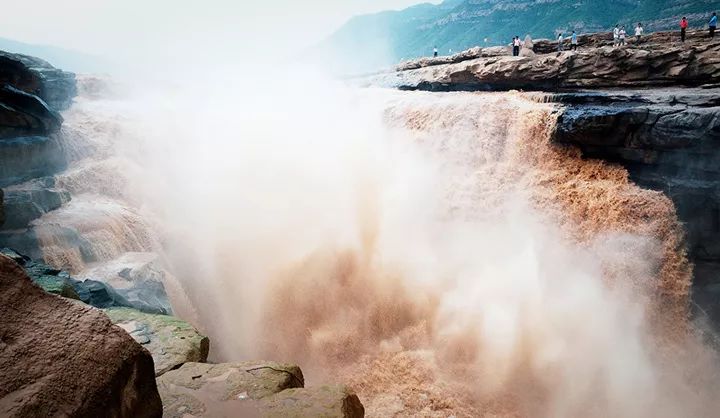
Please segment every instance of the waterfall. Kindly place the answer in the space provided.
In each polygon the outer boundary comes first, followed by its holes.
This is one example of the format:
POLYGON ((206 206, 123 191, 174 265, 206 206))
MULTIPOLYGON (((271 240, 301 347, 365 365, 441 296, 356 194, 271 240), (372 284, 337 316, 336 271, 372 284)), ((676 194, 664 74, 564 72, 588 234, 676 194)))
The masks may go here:
POLYGON ((540 96, 517 93, 428 93, 282 85, 280 95, 244 86, 238 92, 231 86, 194 95, 141 93, 139 100, 107 95, 99 79, 88 79, 75 106, 65 113, 64 148, 73 162, 56 182, 71 193, 73 201, 33 222, 47 262, 85 276, 100 275, 112 282, 123 282, 117 270, 158 255, 175 312, 210 335, 213 361, 230 361, 256 357, 299 363, 311 384, 339 381, 356 388, 369 416, 710 416, 719 405, 710 389, 719 383, 715 354, 703 345, 688 318, 688 294, 693 270, 683 250, 683 234, 671 201, 660 193, 637 188, 621 167, 582 158, 578 151, 550 143, 557 110, 540 96))

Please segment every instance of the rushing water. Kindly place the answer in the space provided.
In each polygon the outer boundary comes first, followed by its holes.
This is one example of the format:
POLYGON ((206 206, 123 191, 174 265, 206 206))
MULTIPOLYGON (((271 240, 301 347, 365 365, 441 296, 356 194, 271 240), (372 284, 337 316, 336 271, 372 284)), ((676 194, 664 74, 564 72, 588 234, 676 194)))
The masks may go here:
POLYGON ((701 345, 686 318, 691 269, 682 248, 682 232, 671 203, 664 195, 634 187, 623 169, 595 161, 583 161, 576 150, 553 147, 548 139, 554 123, 554 106, 517 93, 479 94, 430 94, 340 89, 269 92, 240 91, 229 101, 218 91, 186 102, 177 96, 136 100, 103 98, 97 91, 87 92, 66 115, 66 148, 75 162, 57 181, 73 193, 73 202, 35 222, 48 262, 82 273, 103 271, 102 264, 123 263, 132 253, 158 253, 178 280, 169 284, 174 311, 210 335, 213 361, 260 357, 300 363, 310 384, 340 380, 357 390, 369 416, 710 416, 719 406, 713 396, 719 382, 715 354, 701 345), (66 239, 58 228, 77 230, 82 246, 66 239))

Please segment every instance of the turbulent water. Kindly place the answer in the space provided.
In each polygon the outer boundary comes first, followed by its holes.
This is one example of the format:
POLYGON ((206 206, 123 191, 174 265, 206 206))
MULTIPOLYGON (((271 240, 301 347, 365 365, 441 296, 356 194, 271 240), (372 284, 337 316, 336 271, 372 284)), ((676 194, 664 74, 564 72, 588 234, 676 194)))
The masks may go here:
MULTIPOLYGON (((213 361, 259 357, 299 363, 311 385, 338 380, 357 390, 369 416, 712 416, 719 406, 713 395, 719 383, 716 354, 702 345, 687 318, 692 271, 683 250, 682 233, 671 202, 664 195, 635 187, 623 169, 596 161, 583 161, 577 151, 551 145, 549 138, 555 120, 554 107, 531 95, 397 92, 338 88, 278 96, 242 92, 243 103, 225 102, 217 91, 187 103, 172 97, 143 97, 142 101, 106 98, 88 89, 66 115, 66 148, 75 161, 57 180, 74 195, 71 203, 35 222, 48 262, 86 274, 134 254, 158 254, 177 279, 168 284, 175 312, 210 335, 213 361), (64 226, 80 232, 82 245, 65 240, 64 226)), ((83 86, 96 87, 102 83, 89 78, 83 86)))

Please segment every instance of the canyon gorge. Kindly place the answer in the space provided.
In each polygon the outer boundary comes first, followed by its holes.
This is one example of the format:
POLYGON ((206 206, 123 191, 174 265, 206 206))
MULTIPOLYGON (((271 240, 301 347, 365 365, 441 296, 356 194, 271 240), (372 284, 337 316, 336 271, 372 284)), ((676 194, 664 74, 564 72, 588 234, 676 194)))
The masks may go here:
POLYGON ((239 78, 208 77, 199 85, 134 86, 107 76, 69 74, 33 57, 0 52, 0 331, 0 359, 13 367, 0 372, 0 415, 149 416, 542 417, 712 417, 719 409, 720 249, 720 43, 692 32, 683 46, 659 32, 638 45, 616 50, 603 33, 582 37, 580 51, 554 53, 546 40, 525 46, 522 57, 509 57, 505 48, 475 48, 453 56, 415 60, 370 75, 331 81, 276 71, 239 78), (97 376, 82 384, 72 383, 89 374, 97 376))

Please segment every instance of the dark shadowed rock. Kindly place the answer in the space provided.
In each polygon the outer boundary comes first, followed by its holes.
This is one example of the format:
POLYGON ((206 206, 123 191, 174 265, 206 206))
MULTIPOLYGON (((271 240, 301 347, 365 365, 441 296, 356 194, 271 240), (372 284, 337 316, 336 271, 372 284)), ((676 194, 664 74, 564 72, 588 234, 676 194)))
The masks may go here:
POLYGON ((217 364, 188 363, 176 370, 170 371, 158 378, 158 385, 163 401, 164 416, 174 418, 191 416, 200 417, 231 416, 264 417, 344 417, 359 418, 364 416, 364 409, 357 396, 344 386, 323 386, 315 388, 304 388, 304 379, 300 367, 269 362, 241 362, 217 364))
POLYGON ((0 139, 22 136, 47 135, 58 131, 62 123, 62 117, 37 96, 25 92, 10 85, 0 86, 0 122, 0 139))
POLYGON ((186 322, 172 316, 147 314, 133 309, 125 308, 111 308, 104 310, 113 323, 121 327, 152 354, 155 366, 155 372, 158 376, 189 362, 206 362, 209 351, 209 338, 199 334, 197 330, 186 322))
POLYGON ((8 84, 27 93, 38 96, 54 110, 64 110, 68 108, 77 92, 75 77, 73 73, 60 70, 38 58, 20 54, 16 54, 0 51, 0 85, 8 84))
POLYGON ((580 92, 546 95, 545 99, 562 104, 553 138, 555 142, 577 146, 583 151, 583 156, 619 163, 626 167, 632 180, 643 187, 661 191, 673 200, 678 216, 685 226, 688 254, 696 266, 693 284, 693 297, 696 305, 716 323, 720 325, 720 300, 717 296, 720 276, 717 269, 705 267, 720 265, 720 89, 673 89, 595 92, 580 92))
POLYGON ((48 294, 33 284, 20 266, 8 257, 0 255, 0 369, 0 416, 7 417, 73 416, 82 417, 161 417, 162 408, 155 381, 151 355, 122 330, 112 324, 102 312, 70 302, 66 299, 48 294))
POLYGON ((17 137, 10 139, 0 139, 0 187, 16 184, 32 179, 48 176, 58 172, 67 166, 67 159, 55 135, 49 136, 31 136, 17 137))
POLYGON ((97 308, 126 307, 136 309, 143 312, 155 314, 168 314, 162 306, 154 306, 142 301, 134 300, 128 300, 123 294, 124 290, 117 290, 108 284, 97 280, 88 279, 78 280, 70 276, 68 272, 54 268, 41 262, 35 261, 30 257, 8 248, 1 248, 0 254, 10 257, 23 267, 32 281, 41 287, 47 292, 78 300, 97 308))
POLYGON ((59 207, 70 200, 70 194, 66 191, 55 187, 55 180, 50 176, 14 186, 8 187, 5 191, 5 223, 0 226, 0 229, 14 229, 25 228, 33 220, 38 218, 44 214, 59 207))

